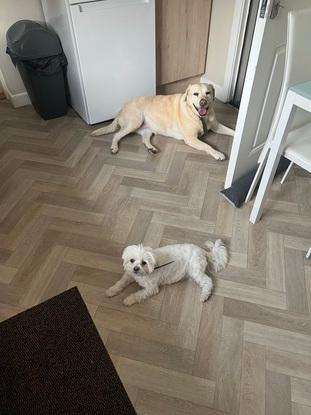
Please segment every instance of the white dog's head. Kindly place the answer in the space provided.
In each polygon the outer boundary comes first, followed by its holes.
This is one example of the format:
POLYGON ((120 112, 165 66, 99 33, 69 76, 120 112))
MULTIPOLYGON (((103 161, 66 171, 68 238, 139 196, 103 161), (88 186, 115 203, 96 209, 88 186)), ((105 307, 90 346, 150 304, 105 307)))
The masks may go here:
POLYGON ((212 84, 192 84, 194 85, 189 85, 184 95, 184 99, 191 110, 195 115, 202 117, 206 116, 209 108, 215 98, 215 90, 212 84))
POLYGON ((132 245, 127 247, 123 252, 122 256, 124 269, 126 272, 141 276, 149 274, 153 272, 155 265, 155 258, 152 251, 152 248, 146 247, 140 244, 141 245, 132 245))

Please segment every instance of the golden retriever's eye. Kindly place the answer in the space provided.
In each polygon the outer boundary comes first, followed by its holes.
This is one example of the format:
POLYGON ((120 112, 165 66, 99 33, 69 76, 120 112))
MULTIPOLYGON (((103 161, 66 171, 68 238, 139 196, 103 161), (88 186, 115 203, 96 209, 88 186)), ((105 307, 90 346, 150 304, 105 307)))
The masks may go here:
POLYGON ((141 265, 143 266, 146 265, 146 261, 142 261, 141 265))
POLYGON ((200 94, 198 93, 193 93, 194 96, 198 96, 200 94))
POLYGON ((208 91, 206 91, 206 95, 209 95, 211 93, 208 91))
POLYGON ((130 259, 130 262, 133 263, 136 261, 134 259, 130 259))

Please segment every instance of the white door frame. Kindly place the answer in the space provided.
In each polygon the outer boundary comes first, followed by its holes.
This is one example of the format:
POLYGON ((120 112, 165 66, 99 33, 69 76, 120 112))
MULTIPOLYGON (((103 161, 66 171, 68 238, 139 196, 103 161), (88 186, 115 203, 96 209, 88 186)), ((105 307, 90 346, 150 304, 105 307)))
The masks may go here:
POLYGON ((215 87, 216 93, 216 97, 223 102, 228 102, 233 98, 241 56, 245 34, 250 2, 250 0, 235 0, 235 4, 229 44, 228 50, 224 80, 224 84, 222 85, 215 84, 212 79, 208 78, 207 74, 204 74, 201 78, 201 83, 212 83, 215 87))
MULTIPOLYGON (((235 168, 239 153, 242 138, 243 128, 247 114, 247 108, 248 108, 252 92, 252 88, 256 71, 256 65, 253 64, 257 62, 261 49, 261 43, 267 19, 257 19, 249 60, 247 75, 244 82, 243 93, 240 105, 239 112, 240 116, 238 118, 233 142, 224 187, 227 188, 231 186, 234 180, 235 168), (241 116, 242 113, 245 116, 241 116)), ((255 149, 259 153, 265 143, 255 149)), ((266 10, 266 13, 270 12, 269 3, 266 10)))

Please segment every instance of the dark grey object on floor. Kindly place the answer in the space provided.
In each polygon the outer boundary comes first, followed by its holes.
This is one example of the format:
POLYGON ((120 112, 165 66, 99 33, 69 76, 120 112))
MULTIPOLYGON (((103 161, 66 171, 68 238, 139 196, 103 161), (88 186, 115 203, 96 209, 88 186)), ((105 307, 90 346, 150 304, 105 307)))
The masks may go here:
MULTIPOLYGON (((225 189, 220 192, 225 198, 227 201, 237 208, 240 208, 243 204, 245 200, 257 170, 257 168, 250 171, 250 172, 234 182, 230 188, 225 189)), ((281 158, 275 174, 275 177, 281 173, 286 170, 290 162, 289 160, 282 156, 281 158)), ((256 188, 257 189, 260 183, 260 179, 256 188)))

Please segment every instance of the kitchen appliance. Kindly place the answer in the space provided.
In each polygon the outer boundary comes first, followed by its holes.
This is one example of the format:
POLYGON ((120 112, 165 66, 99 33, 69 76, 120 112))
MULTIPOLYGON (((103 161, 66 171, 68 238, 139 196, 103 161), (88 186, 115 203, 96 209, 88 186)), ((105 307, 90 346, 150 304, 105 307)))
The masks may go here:
POLYGON ((61 40, 63 48, 68 60, 68 68, 67 73, 71 105, 80 116, 89 124, 94 124, 114 118, 124 103, 137 96, 154 95, 156 91, 155 44, 155 0, 41 0, 47 25, 56 32, 61 40))

